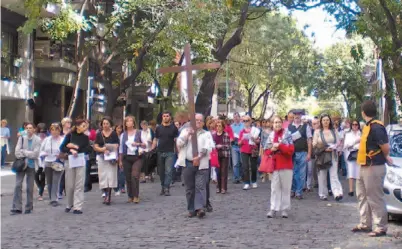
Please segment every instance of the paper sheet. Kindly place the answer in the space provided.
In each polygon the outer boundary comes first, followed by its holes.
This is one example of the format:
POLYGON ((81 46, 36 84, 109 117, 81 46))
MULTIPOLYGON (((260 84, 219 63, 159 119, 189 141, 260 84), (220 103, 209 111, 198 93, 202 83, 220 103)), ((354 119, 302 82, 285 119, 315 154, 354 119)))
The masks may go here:
POLYGON ((127 149, 127 154, 130 155, 135 155, 137 150, 138 150, 138 147, 137 146, 133 146, 132 143, 134 142, 130 141, 127 141, 126 143, 127 147, 128 151, 127 149))
POLYGON ((56 155, 49 155, 45 157, 45 162, 55 162, 57 159, 56 155))
POLYGON ((292 134, 292 140, 295 141, 301 138, 302 137, 300 132, 298 131, 296 131, 296 132, 292 134))
POLYGON ((69 162, 69 166, 72 168, 79 167, 84 167, 86 164, 85 154, 83 153, 78 153, 76 157, 72 155, 69 155, 68 158, 69 162))
POLYGON ((104 160, 107 161, 113 160, 117 160, 117 153, 114 151, 113 151, 108 154, 104 154, 104 160))

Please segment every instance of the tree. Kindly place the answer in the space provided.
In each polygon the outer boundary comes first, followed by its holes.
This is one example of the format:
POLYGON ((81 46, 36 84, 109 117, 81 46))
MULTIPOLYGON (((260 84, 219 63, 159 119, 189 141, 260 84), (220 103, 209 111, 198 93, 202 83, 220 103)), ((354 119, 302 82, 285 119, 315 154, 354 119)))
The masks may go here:
POLYGON ((264 116, 267 103, 269 97, 281 98, 285 93, 289 93, 289 90, 294 89, 300 92, 301 89, 306 87, 309 83, 314 81, 314 71, 315 53, 310 42, 303 32, 298 29, 294 20, 287 16, 284 16, 278 13, 269 13, 260 19, 248 22, 245 26, 242 43, 233 49, 229 57, 231 76, 235 81, 239 82, 242 90, 247 98, 247 105, 249 114, 252 115, 254 109, 258 106, 261 111, 259 118, 264 116))
POLYGON ((315 95, 320 99, 330 99, 338 95, 342 96, 347 106, 349 116, 355 116, 353 106, 358 106, 363 102, 368 86, 368 79, 366 74, 372 72, 375 68, 375 63, 373 59, 373 50, 374 46, 369 39, 364 39, 358 36, 355 36, 350 39, 337 43, 326 49, 320 62, 322 73, 320 80, 315 81, 310 84, 309 91, 313 90, 315 95))

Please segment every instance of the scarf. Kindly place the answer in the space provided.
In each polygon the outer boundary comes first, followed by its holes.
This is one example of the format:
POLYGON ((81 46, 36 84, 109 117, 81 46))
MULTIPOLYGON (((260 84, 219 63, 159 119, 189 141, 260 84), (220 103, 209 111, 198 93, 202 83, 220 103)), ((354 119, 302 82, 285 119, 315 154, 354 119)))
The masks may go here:
POLYGON ((281 139, 283 137, 284 129, 282 128, 281 130, 277 131, 274 132, 274 138, 273 142, 276 143, 280 142, 278 143, 282 142, 278 140, 281 139))
POLYGON ((371 128, 371 124, 378 124, 384 126, 382 122, 377 120, 371 120, 363 129, 362 134, 360 142, 359 149, 357 157, 357 162, 358 164, 363 166, 367 164, 367 156, 370 160, 371 159, 376 155, 380 153, 381 153, 381 149, 380 149, 376 151, 369 151, 367 154, 367 139, 369 135, 371 128))

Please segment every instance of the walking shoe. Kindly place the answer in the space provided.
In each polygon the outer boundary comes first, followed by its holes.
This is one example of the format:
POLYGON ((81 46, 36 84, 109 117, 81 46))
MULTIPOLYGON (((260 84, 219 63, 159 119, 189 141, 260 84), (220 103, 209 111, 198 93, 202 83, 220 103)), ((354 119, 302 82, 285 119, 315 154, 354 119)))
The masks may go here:
POLYGON ((303 198, 303 196, 301 195, 296 195, 295 198, 299 200, 302 200, 303 198))
POLYGON ((66 207, 65 210, 66 213, 69 213, 71 211, 71 207, 69 208, 70 207, 66 207))
POLYGON ((54 207, 58 207, 59 205, 60 204, 56 201, 54 201, 52 205, 54 207))
POLYGON ((121 192, 120 194, 120 191, 116 191, 118 192, 115 192, 115 196, 120 196, 121 192))
POLYGON ((267 218, 273 218, 275 215, 275 211, 271 210, 267 213, 267 218))
POLYGON ((139 197, 134 197, 133 200, 134 203, 137 204, 141 201, 140 200, 139 197))
POLYGON ((134 199, 132 198, 128 198, 127 204, 128 203, 132 203, 134 199))
POLYGON ((31 214, 32 212, 32 210, 25 210, 24 214, 31 214))
POLYGON ((332 190, 329 190, 328 192, 329 196, 333 196, 333 194, 332 190))
POLYGON ((204 215, 206 215, 204 210, 200 209, 197 213, 197 215, 200 219, 204 217, 206 216, 204 215))
POLYGON ((353 192, 349 192, 348 195, 352 197, 354 196, 354 192, 352 191, 353 192))
POLYGON ((282 218, 288 218, 288 214, 287 211, 282 211, 282 218))
POLYGON ((342 200, 343 198, 343 196, 341 195, 336 197, 335 196, 335 200, 338 202, 342 200))
POLYGON ((256 183, 252 183, 252 188, 254 189, 258 188, 258 184, 256 183))
POLYGON ((11 210, 10 213, 10 215, 15 215, 22 214, 22 211, 20 210, 11 210))
POLYGON ((74 209, 73 214, 82 214, 84 213, 80 210, 75 210, 74 209))
POLYGON ((170 191, 167 187, 167 189, 165 189, 164 194, 166 196, 170 196, 170 191))
POLYGON ((323 201, 327 201, 329 199, 325 196, 320 196, 320 199, 323 201))
POLYGON ((243 188, 243 190, 249 190, 250 189, 250 185, 249 184, 245 184, 243 188))
POLYGON ((43 197, 41 196, 40 196, 36 199, 39 201, 43 201, 43 197))
POLYGON ((211 204, 209 204, 211 203, 207 204, 206 209, 207 212, 212 212, 213 210, 213 208, 211 204))
POLYGON ((165 195, 165 191, 164 188, 162 188, 160 194, 161 196, 165 195))

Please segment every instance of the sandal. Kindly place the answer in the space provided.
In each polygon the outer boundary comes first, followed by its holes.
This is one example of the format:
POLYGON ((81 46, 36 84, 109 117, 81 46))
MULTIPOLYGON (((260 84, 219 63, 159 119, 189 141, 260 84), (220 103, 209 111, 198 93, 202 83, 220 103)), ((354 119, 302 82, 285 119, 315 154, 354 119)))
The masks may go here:
POLYGON ((217 193, 221 193, 221 190, 217 189, 216 192, 217 193))
POLYGON ((381 237, 386 236, 386 232, 384 231, 375 231, 371 232, 367 235, 370 237, 381 237))
POLYGON ((355 233, 361 233, 359 232, 366 233, 370 233, 372 230, 370 228, 366 227, 362 227, 358 225, 351 230, 351 231, 355 233))

